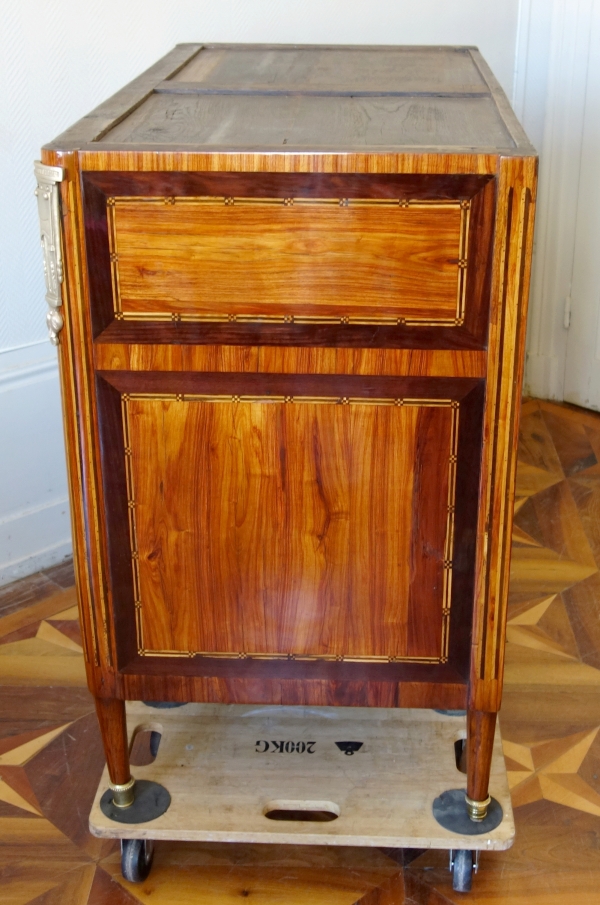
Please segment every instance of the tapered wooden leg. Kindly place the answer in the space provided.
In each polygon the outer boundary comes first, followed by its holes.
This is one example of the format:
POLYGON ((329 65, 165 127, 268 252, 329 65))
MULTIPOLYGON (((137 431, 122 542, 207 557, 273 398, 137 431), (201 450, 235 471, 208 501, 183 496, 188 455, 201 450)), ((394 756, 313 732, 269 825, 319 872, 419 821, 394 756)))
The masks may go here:
POLYGON ((125 707, 124 701, 116 699, 95 698, 96 709, 111 783, 111 787, 114 793, 113 802, 117 807, 129 807, 134 801, 133 787, 135 782, 130 773, 128 744, 125 707))
POLYGON ((466 799, 469 815, 472 820, 478 822, 483 820, 487 814, 490 802, 489 789, 489 781, 496 721, 497 714, 478 711, 468 711, 467 718, 467 794, 466 799))

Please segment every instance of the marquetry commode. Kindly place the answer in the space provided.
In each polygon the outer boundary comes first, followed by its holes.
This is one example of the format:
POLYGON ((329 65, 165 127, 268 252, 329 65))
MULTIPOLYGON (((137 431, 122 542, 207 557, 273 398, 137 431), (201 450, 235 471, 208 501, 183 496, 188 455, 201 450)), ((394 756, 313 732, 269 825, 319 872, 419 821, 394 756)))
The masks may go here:
POLYGON ((536 182, 536 157, 487 65, 473 48, 182 45, 44 149, 37 173, 52 338, 59 345, 78 585, 89 685, 95 695, 116 805, 132 800, 124 700, 468 709, 468 809, 473 820, 486 813, 491 746, 501 697, 515 457, 536 182))

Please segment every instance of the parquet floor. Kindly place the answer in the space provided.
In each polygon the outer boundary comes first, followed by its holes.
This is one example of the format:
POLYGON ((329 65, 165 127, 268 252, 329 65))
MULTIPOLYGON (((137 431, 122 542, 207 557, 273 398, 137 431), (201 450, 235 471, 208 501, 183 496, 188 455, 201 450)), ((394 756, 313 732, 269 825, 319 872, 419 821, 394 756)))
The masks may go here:
POLYGON ((146 882, 135 888, 121 879, 117 846, 90 837, 86 821, 104 760, 91 699, 86 689, 75 604, 68 567, 43 573, 0 590, 0 901, 5 905, 217 905, 250 899, 258 905, 353 905, 439 905, 469 900, 473 905, 598 905, 600 901, 600 416, 544 402, 528 401, 523 408, 513 555, 506 681, 501 721, 517 822, 517 839, 511 851, 484 855, 469 897, 452 892, 446 852, 422 853, 403 870, 382 852, 363 849, 311 848, 292 846, 161 844, 157 849, 153 871, 146 882))

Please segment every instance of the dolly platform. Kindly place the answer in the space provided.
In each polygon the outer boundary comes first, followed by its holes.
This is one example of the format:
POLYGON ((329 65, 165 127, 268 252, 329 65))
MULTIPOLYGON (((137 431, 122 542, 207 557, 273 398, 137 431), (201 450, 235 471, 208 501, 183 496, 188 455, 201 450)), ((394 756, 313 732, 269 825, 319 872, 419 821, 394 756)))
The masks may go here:
POLYGON ((464 800, 466 777, 457 767, 466 733, 465 715, 417 709, 251 706, 189 704, 168 710, 138 703, 127 704, 132 751, 139 733, 146 731, 150 763, 132 769, 136 780, 134 805, 123 809, 113 807, 107 770, 103 774, 90 817, 90 832, 99 837, 124 839, 122 869, 127 880, 143 880, 150 870, 152 851, 149 841, 171 840, 365 846, 385 848, 435 848, 452 850, 455 889, 468 890, 479 852, 508 849, 514 839, 514 824, 499 730, 495 737, 490 784, 492 803, 484 823, 469 821, 464 800))

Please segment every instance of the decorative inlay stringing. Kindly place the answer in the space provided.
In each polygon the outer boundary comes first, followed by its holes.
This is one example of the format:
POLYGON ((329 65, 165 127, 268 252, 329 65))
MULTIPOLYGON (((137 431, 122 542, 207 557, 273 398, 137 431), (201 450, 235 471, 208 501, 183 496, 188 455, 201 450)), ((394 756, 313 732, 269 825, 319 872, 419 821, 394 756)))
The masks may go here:
POLYGON ((130 551, 132 566, 138 655, 168 657, 201 657, 239 659, 253 658, 267 660, 278 659, 311 661, 322 660, 352 662, 408 662, 442 664, 448 662, 450 616, 451 606, 456 489, 456 479, 460 402, 450 399, 406 398, 392 397, 375 398, 357 397, 275 395, 271 396, 155 393, 121 393, 124 451, 129 523, 130 551), (441 648, 438 657, 382 656, 310 655, 291 652, 265 653, 242 651, 152 650, 146 647, 144 641, 143 609, 135 512, 136 506, 129 421, 129 403, 134 400, 171 401, 183 404, 195 403, 214 404, 302 404, 428 407, 451 408, 451 429, 448 462, 448 493, 446 503, 446 528, 443 559, 442 616, 441 648))
POLYGON ((107 217, 114 313, 117 320, 142 321, 155 321, 265 323, 289 323, 308 324, 313 323, 447 327, 460 326, 464 323, 468 264, 469 229, 471 202, 467 199, 448 200, 301 198, 249 198, 225 196, 173 196, 167 197, 145 196, 121 196, 107 198, 107 217), (455 312, 452 316, 433 318, 429 316, 374 316, 343 314, 337 316, 327 315, 278 314, 218 312, 212 313, 175 313, 168 311, 137 312, 123 311, 119 278, 118 234, 115 212, 117 208, 142 203, 150 206, 205 207, 237 206, 322 207, 354 208, 359 207, 379 207, 398 208, 406 212, 422 209, 453 209, 461 211, 456 266, 457 287, 455 312))

